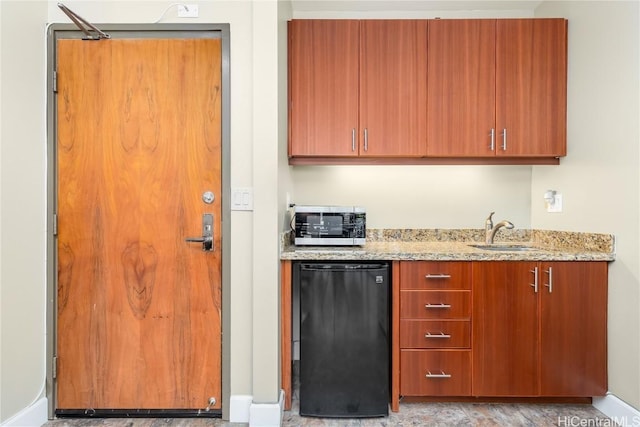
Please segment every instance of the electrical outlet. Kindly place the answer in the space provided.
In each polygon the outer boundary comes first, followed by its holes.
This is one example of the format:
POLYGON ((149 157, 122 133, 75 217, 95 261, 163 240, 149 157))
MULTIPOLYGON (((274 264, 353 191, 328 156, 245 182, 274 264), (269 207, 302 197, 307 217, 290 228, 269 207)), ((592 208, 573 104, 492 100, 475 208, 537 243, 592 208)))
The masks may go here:
POLYGON ((553 196, 554 198, 553 203, 551 203, 547 205, 547 212, 556 213, 562 212, 562 194, 557 193, 553 196))
POLYGON ((199 9, 197 4, 179 4, 178 7, 178 17, 185 18, 197 18, 199 15, 199 9))

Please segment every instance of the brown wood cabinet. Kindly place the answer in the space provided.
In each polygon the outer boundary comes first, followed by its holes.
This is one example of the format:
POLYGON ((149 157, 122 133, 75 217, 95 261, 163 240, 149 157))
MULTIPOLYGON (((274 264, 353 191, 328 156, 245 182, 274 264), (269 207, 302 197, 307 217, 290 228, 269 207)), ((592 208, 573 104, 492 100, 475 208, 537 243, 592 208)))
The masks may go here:
POLYGON ((432 20, 429 25, 428 79, 427 118, 427 152, 429 156, 444 157, 491 156, 495 155, 495 150, 491 148, 491 129, 495 127, 495 61, 496 51, 495 42, 496 20, 462 19, 432 20))
POLYGON ((604 395, 607 389, 606 363, 607 262, 516 262, 473 262, 473 321, 472 332, 473 354, 473 396, 543 396, 572 397, 604 395))
POLYGON ((432 20, 429 24, 427 136, 427 155, 437 157, 557 157, 566 155, 566 87, 567 65, 567 21, 563 19, 508 19, 466 20, 432 20))
MULTIPOLYGON (((463 399, 557 398, 564 400, 604 395, 607 390, 607 296, 608 264, 604 261, 591 262, 467 261, 407 261, 392 261, 391 319, 391 409, 397 412, 401 396, 439 400, 450 398, 463 399)), ((283 260, 281 268, 282 386, 285 391, 285 408, 291 408, 291 382, 292 292, 291 261, 283 260)))
POLYGON ((566 156, 566 126, 567 44, 567 20, 555 19, 503 19, 497 21, 496 46, 496 154, 503 156, 566 156))
POLYGON ((401 349, 401 392, 403 396, 468 396, 471 390, 470 359, 470 350, 427 350, 401 349))
POLYGON ((288 22, 289 60, 289 156, 357 156, 358 107, 360 22, 356 20, 294 20, 288 22))
POLYGON ((479 262, 473 263, 473 312, 474 318, 472 330, 473 350, 473 394, 485 396, 537 396, 537 363, 539 359, 538 346, 538 293, 534 293, 534 273, 537 263, 533 262, 479 262))
POLYGON ((540 264, 542 276, 540 294, 540 394, 544 396, 603 396, 607 391, 607 296, 608 264, 604 262, 546 262, 540 264))
POLYGON ((445 262, 409 261, 400 263, 400 300, 399 315, 400 377, 400 394, 404 396, 469 396, 471 391, 471 356, 470 345, 471 289, 471 264, 466 262, 445 262))
POLYGON ((420 157, 426 155, 426 112, 427 20, 292 20, 289 24, 289 157, 420 157))

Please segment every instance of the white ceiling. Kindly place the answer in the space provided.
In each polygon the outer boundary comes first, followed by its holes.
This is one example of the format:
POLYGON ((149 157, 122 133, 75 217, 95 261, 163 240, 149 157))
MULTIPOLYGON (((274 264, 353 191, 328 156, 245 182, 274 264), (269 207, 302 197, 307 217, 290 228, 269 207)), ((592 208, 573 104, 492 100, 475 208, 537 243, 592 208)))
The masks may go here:
POLYGON ((449 11, 472 10, 523 10, 532 11, 543 1, 521 0, 496 0, 492 1, 478 0, 467 0, 463 1, 457 0, 292 0, 292 7, 294 11, 304 12, 317 11, 436 11, 445 10, 449 11))

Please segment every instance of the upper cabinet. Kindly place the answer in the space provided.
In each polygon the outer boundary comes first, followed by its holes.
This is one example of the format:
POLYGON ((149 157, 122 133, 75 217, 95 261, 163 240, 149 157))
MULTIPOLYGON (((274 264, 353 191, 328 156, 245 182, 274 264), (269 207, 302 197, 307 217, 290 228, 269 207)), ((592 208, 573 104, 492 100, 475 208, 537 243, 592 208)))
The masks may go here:
POLYGON ((567 56, 567 21, 563 19, 518 19, 516 20, 497 20, 496 32, 496 154, 506 156, 566 156, 566 114, 567 56))
POLYGON ((456 157, 489 156, 496 152, 491 147, 491 129, 495 127, 496 72, 495 67, 496 50, 495 46, 496 28, 496 20, 434 20, 429 23, 428 92, 427 105, 428 155, 439 157, 456 157))
POLYGON ((384 21, 369 20, 361 21, 360 80, 360 156, 390 156, 421 157, 426 154, 426 105, 424 101, 427 93, 427 20, 390 20, 384 21))
POLYGON ((436 19, 426 20, 294 20, 289 22, 289 156, 291 164, 364 163, 532 163, 558 164, 558 157, 566 155, 567 20, 563 19, 436 19))
POLYGON ((566 74, 567 24, 565 19, 501 19, 497 20, 434 20, 429 22, 429 58, 427 112, 428 143, 427 155, 437 157, 557 157, 566 155, 566 74))
POLYGON ((352 20, 295 20, 289 22, 289 156, 358 156, 357 136, 358 116, 360 22, 352 20))
POLYGON ((423 157, 426 153, 426 108, 427 20, 295 20, 289 22, 289 157, 423 157))

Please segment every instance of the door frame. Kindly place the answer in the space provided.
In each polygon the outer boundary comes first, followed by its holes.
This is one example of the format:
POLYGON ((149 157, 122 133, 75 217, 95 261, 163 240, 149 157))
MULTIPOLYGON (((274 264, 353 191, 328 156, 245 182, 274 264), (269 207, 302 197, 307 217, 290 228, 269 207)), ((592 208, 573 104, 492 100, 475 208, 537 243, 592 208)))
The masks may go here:
MULTIPOLYGON (((222 249, 222 336, 221 343, 222 419, 229 420, 230 378, 230 347, 229 343, 230 329, 230 199, 231 192, 230 179, 230 24, 98 24, 99 28, 114 38, 220 38, 222 43, 222 115, 221 119, 222 141, 221 187, 222 191, 221 209, 222 249)), ((57 180, 57 161, 56 152, 57 130, 57 106, 55 92, 56 85, 55 76, 57 53, 56 48, 58 39, 81 39, 86 35, 73 24, 50 24, 47 29, 47 153, 47 202, 46 293, 47 297, 46 310, 46 396, 48 400, 48 419, 54 418, 57 400, 55 382, 57 335, 57 250, 56 246, 57 180)))

